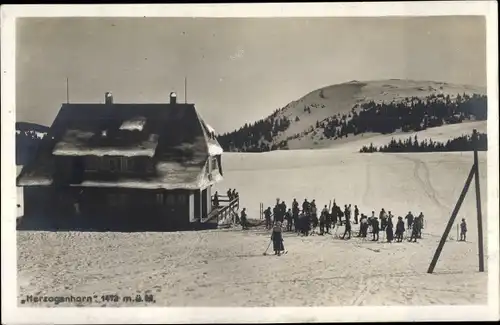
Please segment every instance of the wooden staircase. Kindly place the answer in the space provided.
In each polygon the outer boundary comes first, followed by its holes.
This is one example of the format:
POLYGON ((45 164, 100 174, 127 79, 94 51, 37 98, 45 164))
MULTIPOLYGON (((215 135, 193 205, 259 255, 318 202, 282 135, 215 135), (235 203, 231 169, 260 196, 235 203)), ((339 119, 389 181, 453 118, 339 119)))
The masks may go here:
POLYGON ((226 228, 236 223, 240 206, 239 201, 239 196, 231 200, 226 196, 219 196, 219 207, 214 207, 210 214, 208 214, 206 218, 201 218, 200 223, 204 225, 203 229, 204 228, 208 228, 212 229, 217 228, 226 228))

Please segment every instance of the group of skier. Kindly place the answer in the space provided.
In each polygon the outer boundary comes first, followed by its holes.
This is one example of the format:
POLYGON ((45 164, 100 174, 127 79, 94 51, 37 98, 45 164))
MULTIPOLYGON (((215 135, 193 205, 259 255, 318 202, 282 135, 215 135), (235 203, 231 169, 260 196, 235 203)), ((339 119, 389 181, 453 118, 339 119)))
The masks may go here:
MULTIPOLYGON (((422 237, 422 230, 426 224, 422 211, 416 218, 410 210, 405 217, 398 216, 397 221, 393 221, 394 216, 391 211, 386 212, 383 207, 377 217, 374 210, 369 217, 359 211, 356 204, 352 210, 351 204, 345 204, 343 209, 333 201, 333 205, 330 209, 325 205, 318 215, 318 210, 314 199, 310 202, 305 198, 300 210, 298 201, 293 198, 292 207, 287 209, 286 203, 278 199, 273 209, 269 206, 264 212, 266 229, 272 229, 271 241, 276 255, 286 252, 283 245, 282 231, 295 232, 300 235, 307 236, 317 233, 319 235, 330 234, 335 227, 344 226, 344 232, 340 239, 350 239, 352 235, 352 223, 359 224, 359 231, 356 237, 366 238, 370 232, 374 241, 379 241, 379 231, 385 232, 387 242, 403 242, 406 231, 410 232, 408 242, 415 242, 422 237), (319 225, 319 233, 315 232, 319 225)), ((460 227, 460 241, 466 241, 467 223, 463 218, 460 227)))
POLYGON ((384 231, 388 242, 396 241, 401 242, 406 231, 411 229, 411 235, 409 241, 416 242, 417 239, 422 238, 422 230, 424 227, 424 216, 421 212, 416 218, 410 210, 405 217, 407 223, 406 226, 402 216, 397 218, 396 224, 394 224, 391 211, 387 212, 382 208, 377 218, 373 210, 370 217, 360 212, 356 204, 353 211, 351 204, 344 205, 344 209, 340 208, 334 200, 333 205, 330 209, 325 205, 319 214, 314 198, 310 203, 306 198, 302 204, 302 209, 299 208, 299 204, 296 199, 293 200, 292 207, 287 209, 285 202, 278 199, 276 204, 272 210, 269 206, 264 212, 265 223, 267 229, 275 228, 277 222, 281 225, 286 224, 285 230, 290 232, 294 231, 303 236, 308 236, 316 231, 319 225, 319 235, 329 234, 336 227, 344 225, 344 233, 341 238, 344 239, 350 239, 352 235, 352 223, 360 225, 357 237, 367 237, 369 232, 371 232, 373 241, 379 241, 379 231, 384 231))

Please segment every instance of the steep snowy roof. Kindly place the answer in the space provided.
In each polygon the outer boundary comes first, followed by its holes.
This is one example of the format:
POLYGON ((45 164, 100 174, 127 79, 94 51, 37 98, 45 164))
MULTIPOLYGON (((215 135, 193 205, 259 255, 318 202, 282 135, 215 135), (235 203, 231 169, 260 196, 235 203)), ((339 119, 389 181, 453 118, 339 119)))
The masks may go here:
MULTIPOLYGON (((68 130, 63 137, 61 141, 57 142, 52 153, 59 156, 82 156, 89 155, 102 156, 106 155, 113 156, 124 156, 128 157, 133 156, 144 156, 153 157, 157 146, 159 136, 156 134, 152 134, 147 138, 131 146, 121 146, 115 145, 103 146, 99 143, 91 140, 97 135, 92 132, 88 132, 77 130, 68 130)), ((100 137, 107 137, 107 132, 103 131, 100 137)))
POLYGON ((197 188, 218 179, 216 170, 208 181, 208 176, 202 176, 209 156, 222 153, 222 148, 217 148, 218 142, 210 138, 205 129, 204 123, 197 114, 195 107, 191 104, 63 104, 46 137, 41 142, 36 156, 30 164, 25 166, 18 177, 18 185, 27 186, 36 181, 48 185, 48 180, 44 183, 38 179, 57 179, 54 156, 145 156, 153 158, 157 164, 156 172, 152 175, 141 175, 133 177, 115 174, 106 176, 106 180, 100 179, 98 175, 86 175, 77 186, 108 186, 154 188, 197 188))

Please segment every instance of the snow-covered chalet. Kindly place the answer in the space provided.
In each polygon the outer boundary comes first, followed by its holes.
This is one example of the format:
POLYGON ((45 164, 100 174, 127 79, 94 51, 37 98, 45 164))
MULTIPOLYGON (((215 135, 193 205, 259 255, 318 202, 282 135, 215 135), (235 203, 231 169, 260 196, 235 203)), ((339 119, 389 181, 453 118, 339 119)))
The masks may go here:
POLYGON ((170 93, 170 103, 146 104, 128 104, 114 103, 111 93, 106 93, 104 103, 63 104, 45 137, 41 142, 33 160, 24 166, 17 179, 17 185, 24 188, 24 217, 46 215, 67 218, 77 215, 92 218, 111 218, 117 222, 126 222, 130 224, 154 224, 163 229, 187 229, 209 217, 212 212, 211 187, 222 179, 221 155, 223 151, 216 139, 214 130, 202 120, 193 104, 177 103, 176 93, 170 93))

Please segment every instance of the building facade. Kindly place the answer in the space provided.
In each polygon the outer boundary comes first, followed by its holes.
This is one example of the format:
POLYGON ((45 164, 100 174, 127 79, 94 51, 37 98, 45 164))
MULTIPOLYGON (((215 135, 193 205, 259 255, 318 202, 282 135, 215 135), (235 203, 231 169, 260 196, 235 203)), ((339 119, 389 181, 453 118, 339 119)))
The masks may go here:
POLYGON ((215 137, 213 129, 205 123, 192 104, 178 104, 174 92, 170 97, 170 102, 166 104, 114 104, 111 93, 106 93, 104 104, 63 104, 48 132, 40 144, 34 159, 24 166, 17 180, 17 185, 24 188, 24 218, 50 218, 56 224, 65 224, 77 218, 88 223, 111 229, 119 225, 130 230, 179 230, 197 228, 212 214, 211 198, 213 185, 222 180, 222 149, 215 137))

